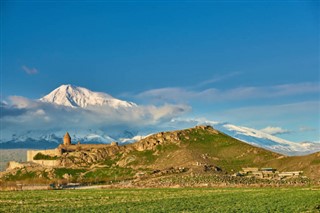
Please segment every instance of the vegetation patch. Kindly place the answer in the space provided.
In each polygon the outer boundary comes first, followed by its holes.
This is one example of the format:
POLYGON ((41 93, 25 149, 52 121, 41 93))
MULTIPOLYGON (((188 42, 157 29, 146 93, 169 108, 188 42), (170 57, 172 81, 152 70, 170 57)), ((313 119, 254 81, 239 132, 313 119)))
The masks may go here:
POLYGON ((80 174, 86 172, 86 170, 84 169, 80 169, 64 168, 56 168, 54 172, 56 177, 59 178, 64 178, 62 177, 66 174, 70 175, 74 178, 76 178, 80 176, 80 174))
POLYGON ((38 153, 32 158, 35 160, 56 160, 60 158, 61 157, 56 156, 52 156, 43 154, 39 152, 40 153, 38 153))
POLYGON ((32 180, 38 178, 38 174, 37 176, 36 172, 32 171, 28 171, 24 169, 20 169, 14 174, 9 174, 5 176, 4 180, 7 181, 13 181, 28 180, 32 180))
POLYGON ((311 161, 311 164, 320 164, 320 159, 313 159, 315 160, 311 161))
POLYGON ((180 148, 179 147, 179 146, 175 144, 166 144, 164 145, 159 145, 155 148, 159 151, 162 152, 167 152, 174 151, 180 148))
POLYGON ((102 162, 102 164, 110 167, 117 162, 116 161, 115 159, 108 158, 106 159, 102 162))
POLYGON ((123 153, 117 153, 114 158, 109 158, 111 157, 106 158, 102 163, 102 164, 110 167, 115 164, 116 164, 117 160, 118 162, 121 157, 122 157, 123 153))
POLYGON ((136 159, 128 164, 129 165, 139 165, 143 164, 145 165, 149 165, 153 163, 154 163, 157 158, 156 154, 155 156, 153 150, 145 150, 143 151, 133 151, 129 154, 132 156, 136 156, 133 158, 136 159))

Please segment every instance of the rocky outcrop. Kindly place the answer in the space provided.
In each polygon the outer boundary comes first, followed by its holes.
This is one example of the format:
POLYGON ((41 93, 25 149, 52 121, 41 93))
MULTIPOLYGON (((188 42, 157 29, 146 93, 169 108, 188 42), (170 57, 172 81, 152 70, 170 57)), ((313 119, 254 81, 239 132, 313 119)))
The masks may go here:
POLYGON ((204 130, 209 132, 210 133, 214 134, 218 134, 219 132, 211 127, 212 126, 206 126, 200 125, 189 129, 176 131, 168 132, 161 132, 147 137, 133 144, 134 148, 139 151, 150 150, 155 150, 157 145, 167 144, 168 143, 179 144, 183 141, 187 141, 191 139, 189 135, 191 131, 195 129, 198 130, 204 130))
POLYGON ((23 168, 25 166, 23 164, 15 161, 9 161, 7 165, 6 171, 12 170, 15 169, 23 168))
POLYGON ((106 147, 102 148, 94 148, 89 151, 77 150, 70 152, 63 153, 60 159, 60 165, 66 167, 84 167, 99 163, 105 161, 109 159, 114 159, 119 153, 124 151, 125 147, 116 146, 116 145, 106 147))
POLYGON ((172 143, 179 144, 181 141, 181 133, 177 131, 173 132, 162 132, 152 135, 141 140, 132 145, 134 146, 134 148, 139 151, 150 150, 155 150, 155 149, 157 145, 161 145, 167 143, 172 143))

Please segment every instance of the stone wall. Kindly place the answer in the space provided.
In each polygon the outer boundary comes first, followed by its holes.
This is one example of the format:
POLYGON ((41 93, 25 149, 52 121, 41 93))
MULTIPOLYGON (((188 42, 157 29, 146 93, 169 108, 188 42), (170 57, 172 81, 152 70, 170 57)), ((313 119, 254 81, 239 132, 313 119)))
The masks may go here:
POLYGON ((60 164, 60 160, 33 160, 33 162, 39 164, 43 166, 54 167, 59 166, 60 164))
POLYGON ((113 143, 111 144, 76 144, 65 146, 67 145, 60 145, 59 147, 61 148, 62 152, 67 152, 84 151, 89 151, 93 149, 99 149, 103 148, 116 147, 118 146, 117 143, 113 143))

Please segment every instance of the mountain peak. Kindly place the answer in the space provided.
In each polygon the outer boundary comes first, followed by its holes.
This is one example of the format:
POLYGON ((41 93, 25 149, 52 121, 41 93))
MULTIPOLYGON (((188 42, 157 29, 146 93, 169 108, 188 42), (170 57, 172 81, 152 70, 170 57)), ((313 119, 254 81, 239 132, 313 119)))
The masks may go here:
POLYGON ((75 108, 79 107, 81 108, 85 108, 89 106, 108 106, 114 108, 124 108, 136 106, 136 104, 129 102, 124 101, 114 98, 110 95, 106 93, 98 92, 94 92, 90 90, 83 87, 76 86, 69 84, 65 84, 60 86, 47 95, 38 100, 40 101, 69 107, 75 108))

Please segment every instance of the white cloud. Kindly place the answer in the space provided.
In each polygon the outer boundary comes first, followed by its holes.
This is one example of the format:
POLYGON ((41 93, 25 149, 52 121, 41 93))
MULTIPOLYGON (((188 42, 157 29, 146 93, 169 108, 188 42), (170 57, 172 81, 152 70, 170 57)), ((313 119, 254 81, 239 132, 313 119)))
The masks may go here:
POLYGON ((11 103, 13 106, 14 107, 21 109, 24 108, 33 108, 38 106, 39 105, 36 101, 32 100, 29 99, 21 96, 10 96, 9 99, 11 103))
POLYGON ((213 126, 219 124, 221 124, 221 122, 217 121, 208 120, 207 118, 203 117, 199 118, 175 118, 170 121, 170 123, 180 127, 181 126, 189 126, 202 125, 209 125, 213 126))
POLYGON ((38 73, 38 70, 35 68, 30 68, 25 65, 24 65, 21 67, 24 72, 29 75, 33 75, 38 73))
POLYGON ((290 131, 282 128, 281 127, 277 127, 267 126, 267 127, 260 130, 261 131, 268 134, 272 135, 276 135, 281 134, 290 133, 290 131))
POLYGON ((45 111, 43 109, 39 109, 35 111, 34 114, 38 116, 42 116, 46 115, 45 111))
POLYGON ((2 113, 0 119, 3 125, 1 131, 9 132, 16 133, 28 131, 38 131, 42 130, 46 131, 65 130, 97 129, 105 131, 107 133, 113 133, 120 130, 148 128, 152 126, 160 125, 161 123, 168 122, 173 118, 177 117, 185 113, 191 109, 188 105, 173 105, 167 104, 160 106, 148 105, 150 106, 139 106, 128 108, 120 108, 116 109, 111 107, 104 106, 94 107, 90 107, 85 109, 81 108, 73 108, 46 103, 39 101, 31 100, 23 97, 15 96, 10 97, 11 105, 1 106, 2 113))
POLYGON ((299 130, 300 132, 304 132, 315 131, 316 129, 311 127, 303 126, 304 127, 300 127, 299 130))

